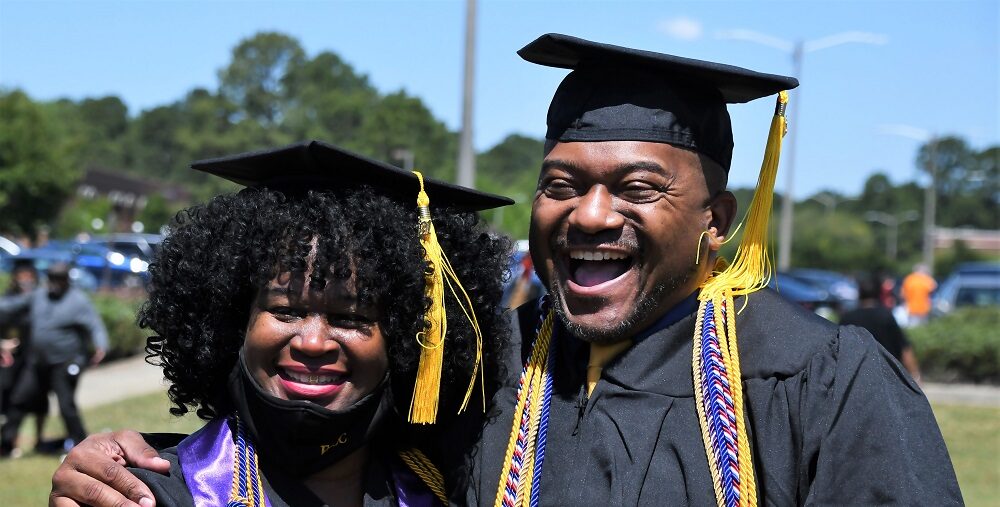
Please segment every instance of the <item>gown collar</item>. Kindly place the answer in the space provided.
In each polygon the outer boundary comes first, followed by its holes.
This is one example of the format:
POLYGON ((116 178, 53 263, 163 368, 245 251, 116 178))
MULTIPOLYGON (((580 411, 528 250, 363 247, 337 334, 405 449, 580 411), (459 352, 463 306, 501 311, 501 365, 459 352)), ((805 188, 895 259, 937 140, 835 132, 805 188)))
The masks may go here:
MULTIPOLYGON (((694 397, 691 367, 692 341, 698 300, 696 291, 676 305, 654 323, 633 338, 635 344, 607 363, 603 370, 602 379, 628 390, 641 391, 676 397, 694 397)), ((555 341, 558 368, 572 370, 572 383, 584 382, 588 344, 570 335, 560 324, 555 341)), ((563 388, 571 387, 562 382, 563 388)), ((569 372, 564 370, 562 376, 569 372)))

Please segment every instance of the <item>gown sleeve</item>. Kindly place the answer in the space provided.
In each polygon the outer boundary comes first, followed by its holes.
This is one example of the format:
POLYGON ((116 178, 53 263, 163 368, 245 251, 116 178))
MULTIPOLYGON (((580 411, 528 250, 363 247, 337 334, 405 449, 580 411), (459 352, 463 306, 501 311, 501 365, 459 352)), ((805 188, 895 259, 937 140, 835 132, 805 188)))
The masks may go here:
POLYGON ((841 328, 838 338, 832 343, 828 353, 815 355, 809 367, 808 381, 802 392, 803 448, 800 477, 807 479, 805 505, 962 505, 962 497, 946 447, 930 406, 920 389, 899 364, 860 328, 841 328))
POLYGON ((170 470, 166 475, 139 468, 129 468, 128 470, 149 487, 155 498, 157 507, 194 507, 193 499, 185 483, 176 452, 176 448, 172 447, 160 451, 160 457, 170 462, 170 470))

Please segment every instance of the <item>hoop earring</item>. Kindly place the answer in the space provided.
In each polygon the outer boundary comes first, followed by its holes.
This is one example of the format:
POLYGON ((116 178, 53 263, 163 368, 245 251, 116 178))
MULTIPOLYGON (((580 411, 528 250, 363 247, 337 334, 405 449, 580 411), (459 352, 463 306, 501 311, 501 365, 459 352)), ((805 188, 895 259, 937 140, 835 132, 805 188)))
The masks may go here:
POLYGON ((700 250, 702 242, 703 237, 709 234, 708 230, 703 230, 699 236, 696 253, 695 265, 698 265, 700 262, 700 250))

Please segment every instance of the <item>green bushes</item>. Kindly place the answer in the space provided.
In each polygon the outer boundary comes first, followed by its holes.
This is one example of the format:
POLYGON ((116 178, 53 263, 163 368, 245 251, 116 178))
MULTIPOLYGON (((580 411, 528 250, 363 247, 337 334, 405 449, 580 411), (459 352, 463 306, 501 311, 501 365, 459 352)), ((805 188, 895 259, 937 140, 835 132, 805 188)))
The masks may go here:
POLYGON ((109 334, 109 349, 107 353, 108 359, 130 356, 142 352, 145 345, 147 332, 140 330, 135 322, 136 312, 141 305, 143 300, 135 297, 124 297, 112 294, 95 293, 90 295, 94 305, 103 320, 109 334))
POLYGON ((908 330, 916 354, 924 377, 933 381, 990 383, 1000 384, 1000 309, 992 307, 962 309, 932 321, 926 325, 908 330))

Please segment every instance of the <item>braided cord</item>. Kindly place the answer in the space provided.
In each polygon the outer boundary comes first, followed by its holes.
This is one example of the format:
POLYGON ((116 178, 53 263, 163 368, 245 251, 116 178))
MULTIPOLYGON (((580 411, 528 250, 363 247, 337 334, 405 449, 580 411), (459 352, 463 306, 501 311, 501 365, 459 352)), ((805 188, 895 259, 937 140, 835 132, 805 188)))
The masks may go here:
MULTIPOLYGON (((550 374, 545 376, 545 381, 542 405, 541 417, 539 423, 538 436, 538 440, 535 453, 535 464, 532 477, 532 485, 529 504, 529 507, 538 507, 540 498, 540 489, 542 466, 544 462, 551 402, 552 388, 552 376, 550 374)), ((549 354, 548 361, 548 368, 551 373, 554 360, 554 354, 549 354)))
POLYGON ((521 375, 510 437, 498 486, 495 507, 528 507, 533 496, 537 502, 541 469, 537 449, 541 448, 544 456, 544 440, 539 441, 539 437, 547 434, 548 412, 551 389, 549 351, 554 322, 554 313, 549 308, 548 297, 542 299, 539 315, 540 322, 536 330, 536 336, 531 353, 521 375))
POLYGON ((705 401, 706 395, 706 390, 702 364, 703 335, 707 324, 705 320, 708 302, 702 301, 699 306, 693 343, 692 365, 693 383, 695 398, 695 404, 702 435, 703 443, 706 452, 714 490, 719 507, 725 507, 722 501, 721 481, 715 456, 709 424, 708 411, 705 401))
POLYGON ((710 466, 718 472, 712 476, 718 476, 722 499, 722 505, 729 506, 738 505, 739 489, 739 469, 731 391, 725 365, 724 352, 720 346, 718 320, 721 315, 721 309, 713 302, 706 302, 701 337, 703 342, 701 350, 701 363, 706 421, 711 443, 711 455, 710 466))
POLYGON ((733 292, 725 291, 711 300, 703 300, 699 306, 692 357, 692 364, 697 412, 719 507, 756 507, 756 487, 744 414, 742 387, 735 322, 733 292))
POLYGON ((405 465, 416 475, 421 479, 443 505, 448 505, 448 499, 445 491, 444 480, 443 476, 434 464, 419 449, 413 448, 403 450, 399 450, 398 455, 405 465))
POLYGON ((745 494, 741 495, 740 507, 756 507, 757 503, 756 487, 748 434, 744 417, 743 397, 738 346, 736 335, 735 316, 736 312, 727 310, 735 307, 732 293, 727 291, 725 295, 725 317, 726 340, 728 347, 727 357, 730 361, 727 365, 734 402, 734 411, 736 417, 738 452, 740 466, 739 477, 742 490, 745 494))
POLYGON ((265 495, 259 473, 259 463, 254 447, 246 435, 243 423, 236 417, 236 425, 237 429, 234 462, 234 471, 230 497, 227 503, 227 507, 260 507, 264 502, 265 495))

